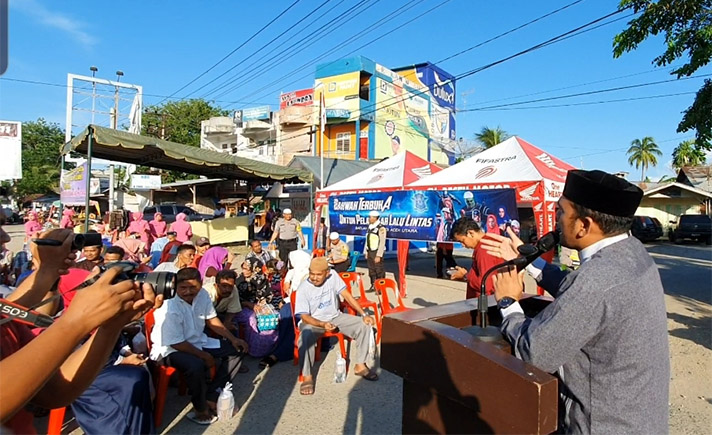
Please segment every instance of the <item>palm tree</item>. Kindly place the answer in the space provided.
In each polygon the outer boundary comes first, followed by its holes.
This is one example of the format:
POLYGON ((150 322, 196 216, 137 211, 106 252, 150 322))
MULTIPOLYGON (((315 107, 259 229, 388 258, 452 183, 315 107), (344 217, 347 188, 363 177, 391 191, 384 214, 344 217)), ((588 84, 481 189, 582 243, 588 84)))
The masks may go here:
POLYGON ((475 134, 475 139, 481 143, 487 150, 512 136, 498 126, 493 129, 486 127, 482 127, 480 133, 475 134))
POLYGON ((674 150, 672 154, 673 157, 672 166, 679 169, 685 166, 693 166, 704 165, 706 162, 706 157, 704 152, 700 148, 696 147, 694 140, 688 140, 680 143, 674 150))
POLYGON ((629 156, 628 163, 637 169, 642 167, 641 180, 645 180, 645 172, 649 166, 656 166, 658 162, 657 158, 663 155, 652 137, 645 137, 642 139, 636 139, 631 142, 631 145, 627 152, 629 156))

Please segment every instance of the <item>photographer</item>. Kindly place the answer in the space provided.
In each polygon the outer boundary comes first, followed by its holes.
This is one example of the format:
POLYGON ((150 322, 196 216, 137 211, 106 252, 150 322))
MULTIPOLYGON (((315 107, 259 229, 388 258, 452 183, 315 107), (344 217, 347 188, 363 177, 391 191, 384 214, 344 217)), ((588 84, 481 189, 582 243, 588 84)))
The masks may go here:
MULTIPOLYGON (((123 327, 127 323, 142 316, 151 307, 162 304, 162 296, 156 297, 150 285, 144 285, 140 291, 138 285, 130 280, 112 283, 120 271, 114 268, 108 271, 93 284, 79 292, 64 315, 37 337, 33 339, 28 326, 15 321, 4 322, 0 328, 1 347, 0 376, 0 422, 14 433, 34 433, 31 415, 22 409, 29 402, 48 409, 67 406, 89 386, 103 366, 123 327), (93 330, 97 330, 80 348, 74 351, 78 343, 93 330)), ((61 242, 61 246, 38 246, 32 243, 35 272, 10 297, 10 301, 29 308, 40 302, 61 275, 66 273, 74 258, 71 249, 74 234, 68 230, 55 230, 40 236, 61 242)), ((5 232, 0 227, 0 237, 9 238, 5 232)))

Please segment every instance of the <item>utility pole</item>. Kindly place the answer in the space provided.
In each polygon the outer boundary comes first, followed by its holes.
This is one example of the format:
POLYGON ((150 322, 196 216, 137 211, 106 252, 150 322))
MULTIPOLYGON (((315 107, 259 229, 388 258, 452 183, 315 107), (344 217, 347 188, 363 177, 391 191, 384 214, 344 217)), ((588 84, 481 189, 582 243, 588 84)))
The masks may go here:
POLYGON ((116 71, 117 79, 117 85, 115 85, 114 99, 114 103, 112 125, 112 129, 118 129, 119 109, 119 88, 118 83, 124 74, 122 70, 116 71))

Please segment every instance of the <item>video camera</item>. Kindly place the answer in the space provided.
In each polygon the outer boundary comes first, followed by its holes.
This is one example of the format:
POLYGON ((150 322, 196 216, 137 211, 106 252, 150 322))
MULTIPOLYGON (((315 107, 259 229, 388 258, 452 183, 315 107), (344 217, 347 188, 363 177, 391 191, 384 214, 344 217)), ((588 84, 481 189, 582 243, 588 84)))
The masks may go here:
POLYGON ((116 276, 112 283, 116 283, 127 280, 131 280, 140 284, 146 283, 152 286, 156 295, 163 295, 165 301, 176 296, 176 274, 172 272, 161 271, 159 272, 147 272, 136 273, 135 269, 139 266, 135 263, 127 261, 118 261, 103 264, 100 268, 101 273, 95 277, 83 283, 82 287, 86 287, 93 284, 107 270, 116 267, 121 268, 121 273, 116 276))

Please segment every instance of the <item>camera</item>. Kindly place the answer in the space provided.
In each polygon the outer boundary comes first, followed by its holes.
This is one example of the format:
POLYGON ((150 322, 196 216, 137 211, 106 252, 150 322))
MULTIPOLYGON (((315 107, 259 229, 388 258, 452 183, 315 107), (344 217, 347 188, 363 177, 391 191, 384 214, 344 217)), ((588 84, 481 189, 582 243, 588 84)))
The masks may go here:
MULTIPOLYGON (((115 267, 119 267, 123 270, 111 283, 115 283, 127 280, 131 280, 140 284, 146 283, 152 286, 156 295, 163 295, 165 301, 176 296, 176 274, 172 272, 168 272, 162 271, 158 272, 136 273, 135 269, 139 266, 135 263, 127 261, 118 261, 116 262, 106 263, 100 267, 102 275, 107 270, 115 267)), ((98 277, 98 276, 91 280, 92 284, 98 277)))
MULTIPOLYGON (((71 250, 76 251, 81 250, 85 246, 102 246, 102 238, 100 233, 85 233, 83 234, 75 234, 72 243, 71 250)), ((61 246, 62 242, 55 239, 33 239, 34 243, 40 246, 61 246)))

